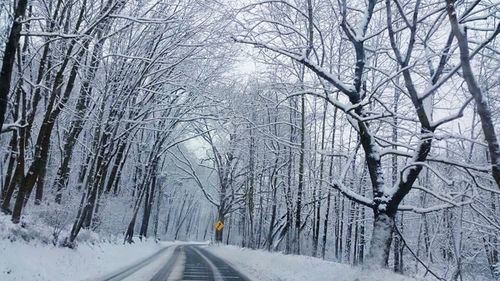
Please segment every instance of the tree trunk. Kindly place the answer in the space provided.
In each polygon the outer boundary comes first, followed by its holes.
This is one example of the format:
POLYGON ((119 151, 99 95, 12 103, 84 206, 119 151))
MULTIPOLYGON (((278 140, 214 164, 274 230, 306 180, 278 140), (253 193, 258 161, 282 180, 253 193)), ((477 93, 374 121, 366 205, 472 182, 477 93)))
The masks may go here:
POLYGON ((9 152, 7 170, 2 190, 1 191, 0 197, 0 201, 3 202, 7 192, 10 185, 11 180, 13 179, 13 175, 15 170, 15 166, 18 153, 17 151, 18 147, 18 134, 15 130, 12 135, 11 139, 9 143, 9 152))
MULTIPOLYGON (((272 248, 273 244, 273 238, 274 226, 276 221, 277 207, 277 182, 278 178, 275 174, 272 178, 272 187, 271 185, 272 193, 272 197, 271 216, 267 238, 268 246, 267 248, 269 252, 272 248)), ((275 164, 275 168, 277 164, 278 158, 276 158, 275 164)))
MULTIPOLYGON (((119 145, 118 151, 113 165, 106 185, 105 192, 107 193, 111 192, 111 191, 116 180, 118 180, 117 176, 120 168, 122 167, 121 164, 124 153, 126 146, 126 142, 122 141, 119 145)), ((115 190, 114 194, 116 195, 117 194, 117 190, 115 190)))
MULTIPOLYGON (((35 205, 40 205, 43 199, 43 192, 46 174, 47 168, 47 164, 45 164, 42 168, 42 170, 36 184, 35 193, 35 205)), ((25 201, 25 205, 28 198, 29 199, 28 197, 25 201)), ((49 159, 46 160, 49 161, 49 159)))
POLYGON ((163 185, 162 187, 163 182, 160 177, 160 181, 158 185, 157 192, 156 209, 156 213, 154 219, 154 238, 157 239, 158 239, 158 230, 160 214, 162 198, 163 193, 162 195, 163 185))
POLYGON ((4 124, 9 96, 12 74, 14 66, 17 48, 18 48, 22 27, 22 18, 24 17, 27 7, 28 0, 19 0, 15 9, 13 17, 14 20, 10 32, 8 39, 5 46, 2 66, 0 73, 0 128, 2 128, 4 124))
POLYGON ((150 188, 148 188, 146 192, 144 205, 144 209, 140 232, 140 237, 147 237, 147 233, 149 225, 149 222, 153 205, 154 201, 154 197, 157 179, 156 174, 154 174, 151 181, 150 188))
POLYGON ((361 217, 360 236, 358 259, 358 261, 361 265, 362 264, 364 263, 365 243, 365 207, 363 206, 361 206, 361 217))
MULTIPOLYGON (((488 145, 489 153, 491 160, 492 170, 492 174, 498 188, 500 188, 500 147, 492 118, 491 110, 487 98, 482 91, 477 82, 470 62, 470 56, 466 28, 458 22, 456 10, 455 9, 453 0, 447 0, 447 10, 453 33, 457 39, 460 52, 461 65, 463 73, 463 77, 467 85, 469 90, 475 101, 478 115, 479 115, 485 139, 488 145)), ((499 33, 499 26, 495 32, 499 33)))
POLYGON ((387 267, 391 247, 392 237, 394 229, 394 225, 395 221, 394 214, 390 214, 379 210, 375 210, 371 244, 365 265, 369 268, 378 268, 387 267))
POLYGON ((296 235, 295 240, 296 244, 295 253, 300 255, 301 251, 301 235, 302 227, 301 229, 302 220, 301 222, 302 204, 302 200, 304 185, 304 169, 305 139, 305 95, 301 95, 301 122, 300 143, 299 164, 298 185, 296 205, 296 216, 295 221, 296 235))
POLYGON ((322 259, 325 259, 326 250, 326 246, 328 230, 329 217, 331 202, 331 192, 332 191, 328 190, 327 200, 327 204, 325 212, 325 216, 323 228, 322 245, 321 251, 321 255, 322 259))

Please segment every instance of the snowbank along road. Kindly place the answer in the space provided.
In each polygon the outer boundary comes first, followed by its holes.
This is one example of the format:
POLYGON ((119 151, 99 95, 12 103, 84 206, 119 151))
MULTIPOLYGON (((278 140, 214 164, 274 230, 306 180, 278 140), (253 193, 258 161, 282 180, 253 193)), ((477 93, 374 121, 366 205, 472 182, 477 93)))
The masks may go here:
MULTIPOLYGON (((170 247, 175 247, 171 256, 164 261, 164 265, 157 271, 156 271, 152 277, 147 279, 151 281, 212 281, 250 281, 250 279, 243 275, 222 259, 210 253, 198 245, 180 245, 170 247)), ((111 275, 103 279, 105 281, 115 281, 124 280, 129 281, 136 280, 137 277, 133 277, 135 272, 164 257, 163 254, 172 248, 166 247, 149 257, 138 263, 133 265, 126 269, 111 275)))

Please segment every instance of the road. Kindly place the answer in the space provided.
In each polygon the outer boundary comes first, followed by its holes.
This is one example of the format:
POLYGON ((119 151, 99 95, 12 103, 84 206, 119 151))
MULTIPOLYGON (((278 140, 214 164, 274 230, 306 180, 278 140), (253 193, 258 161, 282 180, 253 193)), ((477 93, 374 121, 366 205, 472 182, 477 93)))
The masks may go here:
MULTIPOLYGON (((212 254, 199 245, 180 245, 178 246, 170 246, 175 248, 172 254, 168 260, 164 261, 164 265, 154 275, 149 281, 241 281, 251 281, 235 269, 224 260, 212 254)), ((122 271, 103 279, 103 281, 116 281, 125 280, 130 281, 134 280, 134 273, 144 267, 159 259, 163 258, 162 254, 169 249, 168 247, 163 249, 151 256, 122 271)), ((149 280, 135 280, 138 281, 147 281, 149 280)))

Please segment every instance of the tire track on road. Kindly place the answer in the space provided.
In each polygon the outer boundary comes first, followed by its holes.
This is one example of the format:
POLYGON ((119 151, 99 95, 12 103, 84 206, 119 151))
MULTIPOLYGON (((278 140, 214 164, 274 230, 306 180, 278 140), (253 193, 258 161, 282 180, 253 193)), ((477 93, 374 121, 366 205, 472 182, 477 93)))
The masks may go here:
POLYGON ((111 275, 103 278, 102 281, 119 281, 131 275, 148 264, 155 259, 166 252, 171 246, 165 246, 167 247, 163 248, 157 252, 150 256, 136 263, 125 269, 111 275))

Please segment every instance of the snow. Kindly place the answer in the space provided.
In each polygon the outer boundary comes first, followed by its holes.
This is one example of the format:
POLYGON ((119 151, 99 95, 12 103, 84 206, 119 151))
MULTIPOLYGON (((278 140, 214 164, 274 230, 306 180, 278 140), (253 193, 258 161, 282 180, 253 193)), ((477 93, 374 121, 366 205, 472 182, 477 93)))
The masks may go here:
POLYGON ((211 246, 206 249, 227 261, 242 273, 246 275, 253 280, 266 281, 323 281, 327 280, 346 281, 366 280, 375 281, 413 281, 420 280, 396 274, 387 270, 364 270, 361 268, 333 262, 311 257, 294 255, 285 255, 281 253, 271 253, 266 251, 241 248, 234 246, 211 246))
MULTIPOLYGON (((81 280, 90 281, 100 280, 144 262, 145 266, 140 265, 137 270, 124 279, 129 281, 150 280, 166 263, 172 255, 176 247, 183 244, 194 244, 194 242, 167 242, 155 243, 154 241, 138 242, 134 244, 101 243, 94 245, 87 243, 82 243, 75 249, 63 248, 37 242, 16 241, 12 242, 4 239, 0 243, 0 252, 9 259, 0 259, 0 281, 32 280, 45 281, 81 280), (146 259, 165 247, 169 247, 162 254, 156 257, 150 262, 146 259)), ((207 250, 224 259, 252 280, 267 281, 297 281, 301 280, 320 281, 331 279, 334 275, 336 281, 351 281, 360 280, 383 281, 413 281, 417 279, 395 274, 386 270, 365 270, 361 268, 305 256, 292 255, 240 248, 235 246, 209 246, 205 244, 207 250)), ((178 280, 182 275, 185 257, 181 254, 175 263, 174 269, 169 280, 178 280)))
POLYGON ((157 243, 152 240, 141 242, 137 239, 135 244, 123 244, 119 237, 109 237, 105 240, 92 231, 83 231, 79 237, 76 250, 58 246, 62 237, 67 237, 67 229, 62 230, 44 225, 41 221, 25 215, 21 224, 13 224, 8 216, 0 214, 0 252, 3 258, 0 259, 0 280, 4 281, 29 280, 45 281, 90 280, 115 272, 151 255, 170 243, 157 243))
MULTIPOLYGON (((137 269, 137 271, 133 272, 128 276, 122 280, 126 281, 143 280, 148 280, 152 279, 155 274, 162 268, 171 257, 176 247, 169 247, 167 250, 156 258, 137 269)), ((129 268, 134 264, 141 263, 142 260, 137 261, 134 263, 128 263, 123 267, 118 269, 115 266, 113 271, 107 271, 111 273, 104 275, 101 274, 89 279, 84 281, 96 281, 105 279, 112 276, 116 273, 121 272, 129 268)), ((166 246, 171 243, 160 243, 166 246)))
MULTIPOLYGON (((0 281, 22 281, 26 280, 49 281, 57 281, 78 280, 93 281, 100 280, 110 277, 127 269, 134 268, 124 280, 134 281, 151 279, 166 263, 174 252, 175 246, 186 244, 194 244, 198 242, 158 242, 151 239, 141 241, 136 238, 134 244, 123 244, 123 237, 101 237, 93 232, 84 230, 77 241, 77 246, 74 250, 60 246, 62 239, 68 235, 68 229, 57 229, 46 225, 30 216, 24 216, 21 224, 13 224, 8 216, 0 214, 0 252, 3 257, 9 257, 0 259, 0 281), (164 248, 168 248, 158 255, 154 255, 164 248)), ((183 268, 183 258, 181 257, 175 266, 173 274, 179 278, 183 268)))
MULTIPOLYGON (((127 264, 122 268, 116 269, 105 275, 98 275, 94 278, 85 281, 99 281, 112 276, 116 273, 121 272, 132 267, 136 264, 140 264, 140 268, 125 278, 119 280, 127 281, 150 280, 165 266, 172 256, 176 248, 181 245, 191 244, 189 245, 198 244, 207 244, 207 242, 191 242, 173 241, 171 242, 160 242, 161 248, 168 247, 166 251, 152 260, 145 263, 143 263, 144 258, 132 264, 131 262, 127 264)), ((174 263, 172 271, 167 281, 172 280, 181 280, 184 269, 185 261, 185 256, 183 252, 180 252, 174 263)))
POLYGON ((19 241, 11 242, 7 240, 0 240, 0 251, 5 258, 0 259, 0 280, 6 281, 25 280, 54 281, 95 279, 100 276, 103 276, 120 268, 124 267, 150 255, 159 250, 164 245, 151 241, 125 245, 113 243, 100 243, 99 245, 81 244, 75 249, 63 248, 39 243, 33 244, 29 244, 23 241, 19 241))
POLYGON ((4 123, 1 128, 0 131, 1 132, 3 133, 12 130, 16 130, 18 129, 26 126, 26 124, 22 124, 22 120, 18 120, 13 123, 4 123))

